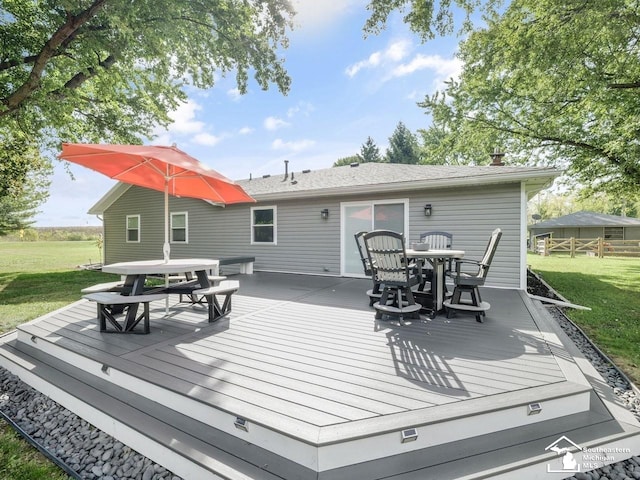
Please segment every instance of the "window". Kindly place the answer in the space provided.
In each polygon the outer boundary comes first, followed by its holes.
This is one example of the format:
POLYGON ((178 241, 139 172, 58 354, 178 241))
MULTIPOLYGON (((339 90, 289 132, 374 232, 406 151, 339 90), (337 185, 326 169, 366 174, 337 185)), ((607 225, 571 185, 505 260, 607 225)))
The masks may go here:
POLYGON ((126 242, 140 242, 140 215, 128 215, 126 218, 126 242))
POLYGON ((275 206, 270 206, 268 207, 253 207, 251 210, 252 234, 251 243, 276 244, 277 237, 276 226, 276 222, 277 214, 275 206))
POLYGON ((623 240, 624 238, 624 231, 623 227, 604 227, 604 238, 608 240, 623 240))
POLYGON ((170 241, 173 243, 188 243, 188 216, 187 212, 180 212, 178 213, 172 213, 170 225, 171 237, 170 241))

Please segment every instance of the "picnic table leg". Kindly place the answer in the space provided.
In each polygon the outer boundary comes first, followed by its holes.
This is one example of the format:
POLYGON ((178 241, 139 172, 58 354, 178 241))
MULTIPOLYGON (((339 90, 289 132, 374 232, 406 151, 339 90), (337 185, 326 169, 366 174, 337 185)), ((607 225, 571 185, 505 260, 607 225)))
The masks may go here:
MULTIPOLYGON (((127 295, 140 295, 144 293, 144 285, 146 278, 146 274, 141 274, 137 275, 128 275, 125 282, 125 286, 131 285, 131 290, 123 294, 127 295)), ((128 308, 124 325, 124 330, 129 330, 131 326, 137 322, 137 314, 139 303, 131 303, 128 308)))
MULTIPOLYGON (((209 322, 213 322, 215 319, 215 295, 205 295, 208 305, 208 318, 209 322)), ((200 270, 195 272, 199 282, 201 288, 209 288, 211 285, 209 281, 208 275, 205 270, 200 270)))

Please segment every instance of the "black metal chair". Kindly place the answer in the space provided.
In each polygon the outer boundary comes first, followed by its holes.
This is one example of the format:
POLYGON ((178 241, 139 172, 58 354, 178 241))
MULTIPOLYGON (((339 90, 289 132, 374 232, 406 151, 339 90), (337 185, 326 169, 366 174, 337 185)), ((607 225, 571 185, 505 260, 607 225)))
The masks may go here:
POLYGON ((492 233, 483 256, 481 260, 474 260, 465 258, 461 259, 455 259, 456 264, 455 271, 451 273, 455 286, 452 297, 444 302, 448 318, 453 310, 469 311, 474 313, 477 321, 482 323, 482 318, 490 307, 490 303, 482 301, 478 287, 484 285, 487 276, 499 242, 503 233, 500 228, 496 228, 492 233), (471 296, 470 300, 465 300, 461 299, 462 293, 467 293, 471 296), (472 271, 464 271, 464 266, 472 265, 472 271))
POLYGON ((380 300, 373 305, 376 311, 376 319, 380 319, 385 315, 397 318, 404 325, 404 317, 417 319, 421 308, 420 304, 416 303, 411 287, 421 284, 420 272, 411 267, 406 256, 404 235, 396 232, 384 230, 379 230, 364 234, 364 240, 369 258, 370 265, 374 266, 373 270, 374 280, 383 286, 380 300))
POLYGON ((373 269, 371 265, 365 242, 364 241, 364 235, 368 232, 364 231, 359 231, 354 236, 363 266, 364 274, 372 279, 373 283, 373 288, 367 291, 367 294, 369 298, 369 306, 373 306, 373 304, 381 298, 381 284, 376 280, 373 269))

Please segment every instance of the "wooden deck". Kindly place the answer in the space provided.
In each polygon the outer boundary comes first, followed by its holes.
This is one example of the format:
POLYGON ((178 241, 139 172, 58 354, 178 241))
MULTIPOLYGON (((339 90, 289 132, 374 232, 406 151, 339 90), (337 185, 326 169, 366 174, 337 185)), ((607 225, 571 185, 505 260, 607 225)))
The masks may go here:
MULTIPOLYGON (((425 317, 402 326, 394 322, 376 321, 365 292, 369 285, 367 280, 260 273, 240 277, 240 291, 234 297, 230 316, 210 325, 204 307, 172 304, 166 317, 164 301, 151 304, 151 335, 101 334, 97 329, 95 305, 83 300, 20 327, 16 337, 6 341, 0 354, 15 363, 24 362, 61 363, 58 371, 96 389, 123 389, 144 415, 144 399, 155 405, 148 408, 177 412, 170 427, 187 432, 208 427, 216 431, 212 445, 241 441, 253 446, 257 460, 241 458, 255 470, 248 478, 370 478, 418 478, 448 459, 454 472, 461 455, 456 451, 443 454, 445 446, 461 445, 482 464, 484 452, 477 438, 493 438, 491 449, 510 448, 514 433, 535 436, 518 439, 541 443, 570 430, 580 440, 580 427, 611 424, 611 416, 596 404, 591 387, 543 313, 522 291, 483 289, 483 298, 492 304, 484 323, 477 323, 472 315, 425 317), (402 431, 416 429, 416 440, 402 443, 402 431), (541 403, 543 412, 530 416, 530 404, 541 403), (380 459, 403 459, 386 463, 380 471, 380 459), (257 468, 266 457, 272 464, 257 468), (239 418, 247 431, 236 426, 239 418), (384 476, 369 476, 384 470, 384 476)), ((196 456, 193 461, 210 470, 221 469, 196 456)), ((164 423, 171 414, 156 414, 164 423)), ((436 478, 458 478, 442 472, 436 478)), ((125 392, 108 394, 120 400, 125 392)), ((197 441, 204 441, 209 433, 203 433, 197 441)))

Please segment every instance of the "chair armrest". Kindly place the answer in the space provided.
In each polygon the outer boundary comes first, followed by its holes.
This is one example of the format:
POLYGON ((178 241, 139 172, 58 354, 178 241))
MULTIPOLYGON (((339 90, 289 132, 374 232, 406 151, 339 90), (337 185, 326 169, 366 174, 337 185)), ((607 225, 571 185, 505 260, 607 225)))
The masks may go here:
POLYGON ((453 271, 451 276, 454 277, 459 278, 462 273, 463 273, 462 269, 463 265, 472 265, 478 269, 482 264, 481 262, 476 260, 470 259, 454 259, 455 263, 455 274, 453 271))

